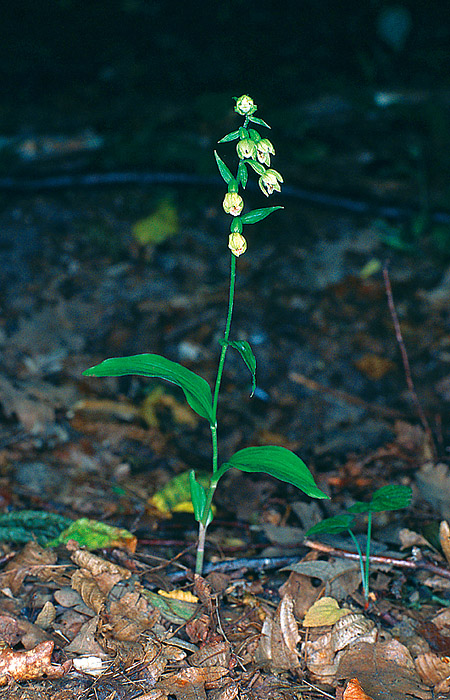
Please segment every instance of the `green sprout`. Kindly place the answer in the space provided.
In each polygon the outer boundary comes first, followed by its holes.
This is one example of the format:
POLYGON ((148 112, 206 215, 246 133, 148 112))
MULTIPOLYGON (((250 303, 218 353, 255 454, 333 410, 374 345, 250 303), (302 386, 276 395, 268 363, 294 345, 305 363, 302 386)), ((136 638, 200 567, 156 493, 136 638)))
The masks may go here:
POLYGON ((369 576, 372 517, 372 512, 393 511, 408 507, 412 496, 412 491, 410 487, 403 485, 385 485, 374 493, 370 502, 357 502, 349 508, 347 513, 325 519, 308 530, 304 537, 322 534, 337 534, 344 531, 348 532, 356 548, 358 554, 364 595, 367 605, 369 597, 369 576), (351 528, 355 519, 353 515, 362 513, 367 513, 367 532, 366 553, 364 558, 359 544, 351 528))
POLYGON ((239 191, 247 186, 249 170, 259 175, 259 185, 265 196, 281 191, 282 175, 268 167, 275 150, 271 142, 248 124, 271 128, 263 120, 253 116, 258 107, 247 94, 235 99, 235 111, 244 118, 243 126, 225 136, 218 143, 238 141, 236 150, 239 159, 235 176, 219 155, 214 153, 219 172, 228 188, 223 200, 223 210, 232 217, 228 245, 230 252, 230 277, 228 307, 223 338, 219 341, 221 347, 215 384, 212 392, 206 380, 180 364, 155 354, 142 354, 134 356, 108 359, 84 371, 83 375, 100 377, 135 375, 160 378, 181 387, 189 406, 200 416, 208 421, 211 433, 212 449, 212 471, 208 487, 204 486, 192 469, 189 475, 191 496, 195 518, 199 524, 199 531, 196 562, 196 573, 202 574, 206 532, 213 518, 212 503, 218 481, 231 467, 246 472, 265 473, 295 486, 311 497, 324 499, 329 497, 318 488, 309 469, 299 457, 288 449, 278 446, 252 446, 239 450, 225 463, 219 464, 217 411, 220 389, 226 355, 229 347, 239 352, 252 378, 252 395, 256 386, 256 360, 249 342, 230 340, 230 335, 235 289, 237 258, 247 251, 247 242, 243 235, 244 225, 257 223, 282 207, 274 206, 244 212, 244 201, 239 191))

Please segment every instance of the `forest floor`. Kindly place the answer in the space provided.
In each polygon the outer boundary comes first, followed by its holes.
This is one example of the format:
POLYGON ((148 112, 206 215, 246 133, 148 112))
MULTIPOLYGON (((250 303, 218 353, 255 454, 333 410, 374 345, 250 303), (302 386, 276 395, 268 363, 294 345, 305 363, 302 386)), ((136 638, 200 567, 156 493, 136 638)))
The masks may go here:
MULTIPOLYGON (((229 266, 226 221, 221 208, 222 192, 215 186, 161 184, 12 191, 1 193, 0 340, 0 639, 0 681, 3 698, 227 699, 237 698, 449 698, 450 614, 450 505, 450 215, 444 211, 448 188, 437 163, 449 133, 429 126, 429 95, 382 110, 325 94, 291 112, 275 114, 274 130, 284 123, 275 167, 282 171, 287 186, 304 188, 273 199, 286 208, 249 231, 247 253, 239 259, 232 339, 249 341, 257 359, 257 390, 252 398, 250 376, 238 353, 228 353, 219 408, 220 461, 246 446, 273 444, 289 448, 303 459, 330 500, 313 502, 293 487, 266 476, 229 472, 218 485, 215 518, 208 531, 205 579, 194 580, 196 524, 190 512, 169 512, 189 495, 163 490, 172 479, 193 469, 207 473, 211 461, 209 426, 185 405, 177 387, 141 377, 99 379, 82 377, 83 370, 108 357, 150 352, 161 354, 197 372, 213 385, 226 313, 229 266), (369 501, 376 490, 391 483, 411 486, 414 500, 408 509, 374 514, 369 602, 364 599, 352 539, 342 534, 305 542, 305 532, 322 518, 341 514, 356 501, 369 501), (93 553, 75 543, 44 547, 69 524, 82 518, 120 529, 93 553), (165 605, 155 592, 182 588, 197 598, 165 605), (317 600, 332 599, 331 610, 304 618, 317 600), (300 125, 306 114, 316 127, 304 134, 300 125), (402 333, 396 333, 392 304, 402 333), (394 202, 392 217, 382 208, 394 202)), ((68 153, 40 157, 43 142, 35 142, 33 162, 15 167, 17 180, 78 172, 84 165, 86 143, 69 143, 68 153)), ((193 134, 182 129, 180 111, 167 108, 163 142, 169 151, 172 136, 185 149, 193 134)), ((205 162, 216 142, 233 122, 232 112, 195 144, 205 162)), ((364 552, 366 521, 361 516, 354 527, 364 552)), ((168 156, 156 166, 173 172, 178 163, 168 156)), ((249 193, 252 206, 264 206, 258 193, 249 193)), ((449 105, 445 94, 439 107, 445 115, 449 105)))

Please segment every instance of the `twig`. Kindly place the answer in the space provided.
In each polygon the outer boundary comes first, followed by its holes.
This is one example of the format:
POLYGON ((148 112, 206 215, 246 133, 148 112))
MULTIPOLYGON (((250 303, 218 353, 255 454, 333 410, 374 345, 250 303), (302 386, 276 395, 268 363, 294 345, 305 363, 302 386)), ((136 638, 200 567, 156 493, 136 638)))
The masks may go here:
POLYGON ((428 421, 419 400, 415 389, 408 357, 397 313, 395 307, 388 268, 388 263, 386 262, 383 267, 383 277, 388 301, 388 305, 394 326, 396 338, 400 349, 407 385, 418 415, 428 439, 430 447, 435 454, 435 447, 432 432, 428 421))
MULTIPOLYGON (((375 564, 387 565, 416 570, 424 570, 444 578, 450 579, 450 570, 423 560, 416 561, 409 559, 402 559, 394 557, 382 555, 371 555, 368 560, 375 564)), ((323 543, 315 541, 305 540, 304 545, 312 549, 332 555, 351 560, 359 560, 360 557, 358 553, 332 547, 323 543)), ((362 560, 366 562, 366 556, 362 554, 362 560)))

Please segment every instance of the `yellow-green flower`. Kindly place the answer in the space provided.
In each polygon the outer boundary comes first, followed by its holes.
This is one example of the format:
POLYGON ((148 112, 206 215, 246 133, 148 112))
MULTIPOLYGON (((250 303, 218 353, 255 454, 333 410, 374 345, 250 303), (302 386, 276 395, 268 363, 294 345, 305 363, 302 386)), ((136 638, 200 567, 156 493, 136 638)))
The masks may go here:
POLYGON ((272 143, 267 139, 263 138, 256 144, 257 150, 257 158, 259 162, 269 167, 270 165, 270 155, 275 155, 275 150, 272 143))
POLYGON ((238 232, 232 232, 229 236, 228 246, 232 253, 237 257, 241 255, 246 252, 247 247, 247 243, 245 238, 238 232))
POLYGON ((263 175, 259 179, 259 185, 263 193, 268 197, 275 190, 279 192, 281 191, 281 187, 279 183, 283 183, 283 179, 280 173, 273 169, 267 169, 263 175))
POLYGON ((257 109, 257 105, 254 103, 252 98, 247 95, 242 95, 241 97, 237 98, 236 103, 235 110, 239 115, 245 116, 253 114, 257 109))
POLYGON ((257 148, 256 144, 253 140, 249 138, 245 138, 240 140, 237 145, 236 148, 239 159, 255 159, 257 152, 257 148))
POLYGON ((244 202, 241 196, 236 192, 226 192, 223 202, 223 208, 226 213, 235 216, 239 216, 244 206, 244 202))

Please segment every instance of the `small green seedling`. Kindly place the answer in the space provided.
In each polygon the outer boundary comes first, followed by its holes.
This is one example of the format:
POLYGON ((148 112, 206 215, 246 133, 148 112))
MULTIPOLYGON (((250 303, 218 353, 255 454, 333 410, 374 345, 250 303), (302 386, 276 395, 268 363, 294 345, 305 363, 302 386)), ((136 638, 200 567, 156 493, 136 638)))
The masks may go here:
POLYGON ((276 154, 273 145, 267 138, 263 138, 251 125, 270 128, 263 120, 253 116, 258 107, 248 95, 243 95, 236 100, 235 111, 244 118, 243 126, 225 136, 218 143, 237 141, 236 150, 239 160, 235 176, 219 155, 214 152, 219 171, 228 188, 223 201, 223 210, 232 217, 228 242, 231 261, 228 308, 223 339, 219 340, 221 347, 215 384, 213 391, 206 380, 180 364, 155 354, 142 354, 134 356, 108 359, 85 371, 83 375, 99 377, 133 375, 161 378, 181 388, 190 407, 200 416, 208 421, 212 440, 212 472, 209 485, 205 488, 192 470, 190 474, 190 486, 194 515, 199 525, 196 565, 196 573, 202 573, 206 531, 213 518, 211 504, 219 480, 231 467, 246 472, 263 472, 295 486, 311 497, 328 498, 316 485, 312 475, 302 460, 288 449, 278 446, 259 446, 247 447, 238 451, 226 462, 219 466, 217 409, 220 388, 227 349, 231 348, 239 352, 252 377, 252 395, 256 385, 256 360, 249 342, 230 340, 230 333, 234 298, 237 260, 247 249, 247 242, 242 234, 244 225, 257 223, 282 207, 276 206, 252 210, 243 213, 244 201, 238 190, 246 188, 249 171, 257 174, 260 189, 267 198, 275 191, 280 192, 283 181, 281 174, 270 167, 271 157, 276 154))
POLYGON ((410 487, 402 485, 388 485, 376 490, 370 502, 357 502, 349 508, 347 513, 325 519, 308 530, 305 537, 321 534, 337 534, 344 531, 348 532, 355 546, 358 553, 365 600, 368 602, 369 594, 369 576, 370 554, 372 522, 372 513, 377 512, 398 510, 409 506, 413 492, 410 487), (351 529, 354 521, 354 514, 360 514, 366 512, 368 517, 367 528, 367 536, 366 553, 364 558, 357 540, 351 529))

